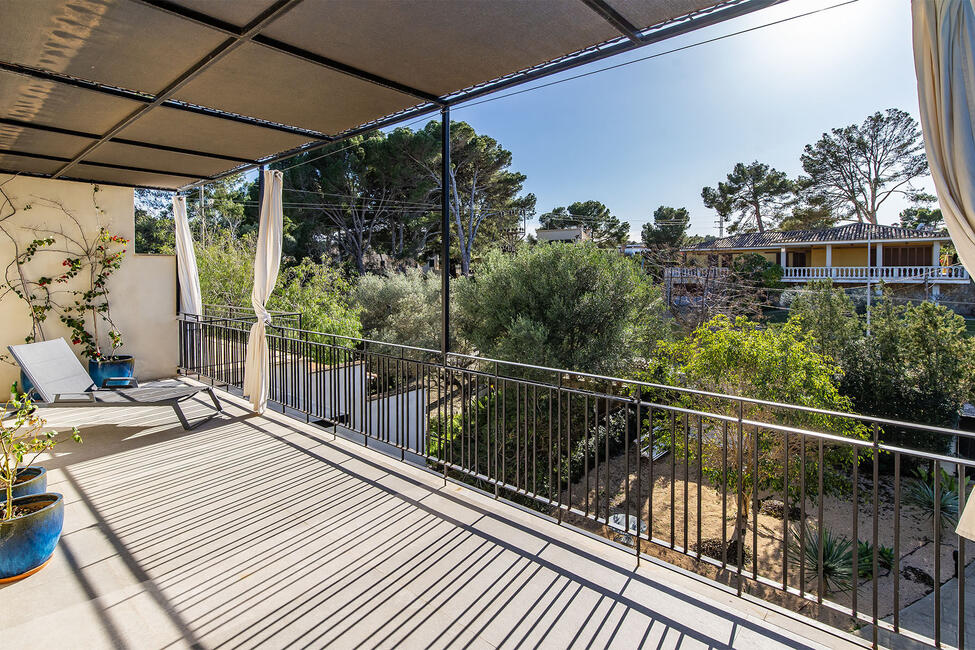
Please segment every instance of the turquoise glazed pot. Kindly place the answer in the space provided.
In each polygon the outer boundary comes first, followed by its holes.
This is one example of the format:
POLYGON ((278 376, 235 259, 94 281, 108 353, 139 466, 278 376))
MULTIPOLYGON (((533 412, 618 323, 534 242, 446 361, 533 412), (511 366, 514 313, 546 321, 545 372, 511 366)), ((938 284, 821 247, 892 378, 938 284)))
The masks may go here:
POLYGON ((63 496, 55 493, 43 493, 14 499, 14 505, 40 504, 44 505, 39 510, 4 521, 0 521, 0 582, 15 580, 31 574, 43 566, 52 555, 59 540, 63 524, 63 496))
MULTIPOLYGON (((47 488, 47 473, 45 468, 40 466, 31 466, 18 470, 18 478, 23 477, 30 477, 15 484, 13 491, 13 498, 44 493, 47 488)), ((5 491, 0 490, 0 502, 6 501, 6 495, 5 491)))
POLYGON ((20 383, 18 387, 19 393, 24 394, 29 394, 33 388, 33 384, 22 369, 20 372, 20 383))
POLYGON ((89 374, 95 386, 101 389, 105 379, 115 377, 130 377, 134 376, 134 367, 135 363, 134 358, 130 355, 119 355, 111 358, 105 358, 101 360, 89 359, 88 366, 89 370, 89 374))

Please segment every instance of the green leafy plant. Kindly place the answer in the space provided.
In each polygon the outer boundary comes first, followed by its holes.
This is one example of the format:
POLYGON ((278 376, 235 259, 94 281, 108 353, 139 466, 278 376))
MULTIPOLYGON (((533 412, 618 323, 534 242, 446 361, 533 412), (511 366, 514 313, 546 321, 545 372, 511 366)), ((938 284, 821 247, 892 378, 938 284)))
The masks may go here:
MULTIPOLYGON (((896 305, 889 290, 884 288, 884 297, 873 305, 871 312, 871 336, 858 336, 843 352, 840 364, 844 372, 840 382, 844 394, 850 396, 858 412, 885 418, 949 427, 957 426, 962 405, 971 398, 975 376, 975 339, 967 337, 964 319, 946 307, 926 301, 915 305, 896 305)), ((912 449, 946 453, 952 436, 905 427, 885 426, 881 436, 885 443, 912 449)))
POLYGON ((821 532, 804 523, 804 530, 801 534, 798 528, 793 528, 788 544, 790 565, 804 568, 806 583, 817 584, 819 577, 819 552, 822 544, 822 565, 823 583, 827 592, 842 592, 850 590, 853 586, 852 543, 846 536, 835 535, 825 526, 821 532))
MULTIPOLYGON (((5 493, 7 506, 3 510, 2 520, 8 520, 14 517, 13 498, 13 490, 19 468, 29 466, 40 454, 50 450, 61 441, 59 432, 55 430, 45 430, 47 421, 39 416, 30 399, 25 394, 17 395, 15 383, 11 390, 10 398, 5 404, 4 411, 15 414, 12 418, 0 424, 0 483, 5 493)), ((72 428, 70 435, 71 439, 80 443, 82 439, 77 428, 72 428)))
MULTIPOLYGON (((372 274, 360 276, 355 291, 355 300, 362 310, 360 314, 364 336, 370 339, 399 344, 436 349, 440 347, 440 329, 441 291, 439 276, 425 274, 418 270, 409 270, 404 273, 396 273, 386 276, 372 274)), ((452 341, 451 349, 457 351, 461 349, 457 341, 452 341)))
POLYGON ((100 340, 99 325, 107 326, 107 333, 113 356, 123 343, 122 335, 112 318, 109 298, 108 279, 120 267, 125 255, 128 239, 110 232, 104 226, 99 228, 98 233, 92 240, 83 236, 77 240, 72 240, 79 249, 76 256, 67 256, 61 264, 67 269, 54 282, 66 282, 87 269, 88 287, 70 292, 75 298, 73 304, 63 307, 60 320, 72 330, 72 344, 83 346, 83 354, 90 359, 104 359, 100 340))
POLYGON ((550 367, 609 374, 628 369, 634 357, 649 354, 663 336, 667 327, 664 305, 659 292, 633 262, 617 253, 586 244, 547 244, 521 248, 512 256, 493 251, 478 265, 476 277, 457 283, 457 330, 483 356, 550 367))
MULTIPOLYGON (((0 228, 14 244, 16 254, 13 262, 8 265, 4 279, 7 287, 28 304, 32 319, 32 330, 27 338, 28 342, 44 339, 43 324, 50 312, 56 313, 62 323, 70 329, 72 344, 83 346, 84 355, 89 358, 100 359, 104 357, 102 342, 107 338, 113 354, 123 343, 122 335, 113 320, 110 307, 108 280, 122 265, 129 240, 100 224, 95 232, 70 209, 58 201, 38 198, 38 202, 48 209, 60 211, 64 218, 57 229, 33 227, 34 238, 20 251, 14 236, 0 228), (62 255, 60 274, 41 276, 35 281, 29 279, 24 267, 42 250, 62 255)), ((106 214, 97 201, 99 187, 92 184, 92 203, 96 224, 106 214)), ((10 198, 0 190, 4 203, 13 206, 10 198)), ((31 204, 22 209, 31 209, 31 204)))
MULTIPOLYGON (((908 480, 904 492, 902 499, 904 505, 912 506, 918 509, 923 519, 933 521, 936 508, 939 512, 941 528, 952 528, 957 525, 959 513, 959 482, 957 477, 949 474, 943 469, 939 469, 940 475, 938 490, 935 490, 934 473, 924 468, 919 468, 916 473, 916 477, 908 480)), ((968 490, 969 480, 966 476, 963 480, 963 489, 968 490)))
MULTIPOLYGON (((53 245, 56 241, 52 236, 36 237, 23 247, 20 240, 7 222, 22 210, 26 211, 32 209, 29 203, 19 209, 4 187, 11 179, 0 183, 0 233, 9 240, 14 254, 4 269, 3 283, 0 287, 0 300, 10 293, 26 305, 31 321, 31 329, 24 339, 28 343, 45 339, 44 326, 48 314, 55 306, 52 299, 50 278, 33 279, 27 267, 38 252, 53 245)), ((6 355, 0 355, 0 359, 15 365, 6 355)))
MULTIPOLYGON (((871 578, 873 575, 873 555, 874 547, 872 543, 864 540, 858 541, 857 552, 858 576, 861 578, 871 578)), ((893 561, 894 553, 891 547, 880 545, 878 549, 878 568, 890 570, 893 565, 893 561)))

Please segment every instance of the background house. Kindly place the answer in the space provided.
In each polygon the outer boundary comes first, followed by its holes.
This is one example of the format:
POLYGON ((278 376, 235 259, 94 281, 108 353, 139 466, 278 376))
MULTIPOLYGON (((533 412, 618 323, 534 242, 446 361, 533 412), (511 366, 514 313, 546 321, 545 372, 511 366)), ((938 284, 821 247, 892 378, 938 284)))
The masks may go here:
POLYGON ((572 227, 552 229, 538 229, 535 234, 538 241, 548 243, 563 242, 574 243, 586 241, 592 238, 584 230, 581 226, 572 226, 572 227))
POLYGON ((830 279, 837 283, 862 285, 870 282, 903 283, 930 286, 932 297, 937 297, 943 284, 969 284, 970 277, 963 267, 954 264, 953 255, 944 249, 952 242, 946 232, 927 229, 915 229, 885 225, 855 223, 832 228, 816 230, 772 231, 735 235, 681 249, 683 265, 666 269, 665 278, 670 283, 694 283, 709 270, 730 268, 736 258, 746 254, 758 254, 783 267, 782 281, 788 283, 803 283, 811 280, 830 279))

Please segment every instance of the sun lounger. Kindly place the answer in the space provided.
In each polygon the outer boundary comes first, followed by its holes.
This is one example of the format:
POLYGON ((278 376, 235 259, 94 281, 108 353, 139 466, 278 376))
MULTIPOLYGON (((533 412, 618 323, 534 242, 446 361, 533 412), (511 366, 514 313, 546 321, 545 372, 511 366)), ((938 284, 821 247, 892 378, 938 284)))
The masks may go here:
POLYGON ((33 389, 39 397, 39 404, 48 407, 152 407, 167 406, 172 408, 184 429, 188 430, 210 419, 223 410, 211 387, 173 386, 154 386, 140 387, 135 377, 107 378, 101 386, 95 386, 90 377, 64 339, 9 346, 9 350, 33 385, 33 389), (208 393, 216 412, 190 425, 179 404, 202 392, 208 393))

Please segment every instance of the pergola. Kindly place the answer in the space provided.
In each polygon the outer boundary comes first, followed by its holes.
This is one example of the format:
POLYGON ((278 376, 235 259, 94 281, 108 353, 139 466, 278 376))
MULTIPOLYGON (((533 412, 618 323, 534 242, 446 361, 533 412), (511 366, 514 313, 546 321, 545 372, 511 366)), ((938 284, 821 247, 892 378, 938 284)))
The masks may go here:
POLYGON ((447 2, 436 0, 359 1, 291 0, 237 0, 228 3, 203 0, 5 0, 0 23, 0 170, 50 177, 172 190, 215 179, 362 133, 440 111, 473 98, 643 46, 778 3, 784 0, 483 0, 447 2))
MULTIPOLYGON (((777 4, 786 0, 491 0, 345 0, 237 0, 228 3, 203 0, 38 0, 24 2, 6 0, 0 25, 0 171, 164 190, 182 190, 404 121, 439 112, 443 123, 442 180, 448 176, 450 107, 475 98, 622 53, 777 4)), ((449 336, 449 273, 443 264, 442 350, 446 355, 449 336)), ((449 196, 443 192, 442 259, 449 259, 449 196)))

